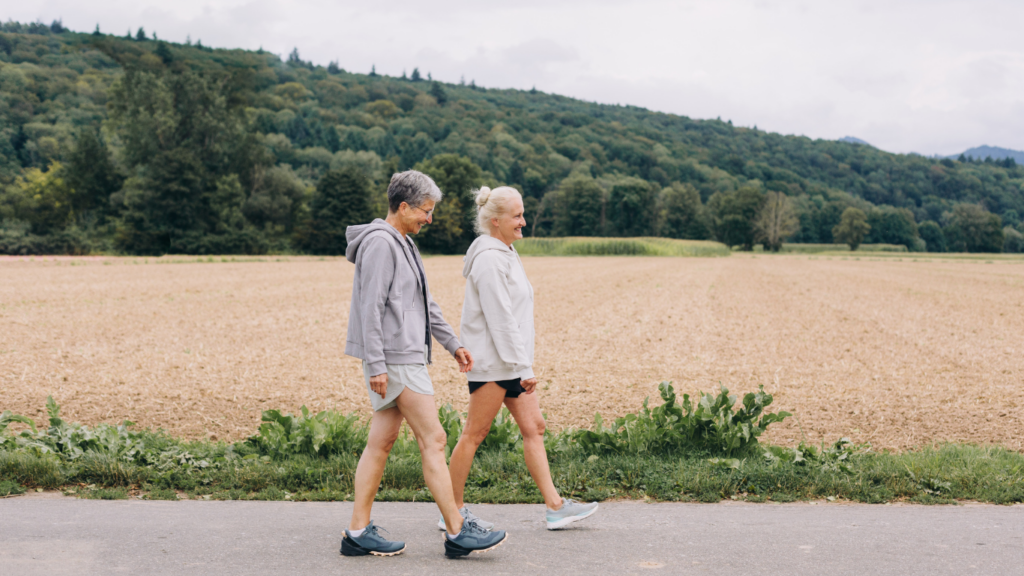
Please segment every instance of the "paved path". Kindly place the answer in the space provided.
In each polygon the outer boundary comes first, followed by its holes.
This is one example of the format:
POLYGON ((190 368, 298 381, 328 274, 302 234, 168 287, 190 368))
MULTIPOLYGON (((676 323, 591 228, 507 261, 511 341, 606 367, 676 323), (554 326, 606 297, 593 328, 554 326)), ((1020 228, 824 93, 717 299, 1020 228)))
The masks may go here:
POLYGON ((59 497, 30 496, 0 500, 0 576, 120 574, 331 574, 487 574, 600 574, 847 575, 1019 575, 1024 573, 1024 506, 885 506, 822 504, 648 504, 636 502, 604 503, 596 515, 563 531, 546 532, 538 505, 476 505, 472 510, 511 532, 509 542, 494 551, 458 560, 445 560, 433 504, 381 503, 375 506, 375 520, 409 545, 405 554, 391 558, 345 558, 338 555, 340 529, 352 510, 349 503, 88 501, 59 497))

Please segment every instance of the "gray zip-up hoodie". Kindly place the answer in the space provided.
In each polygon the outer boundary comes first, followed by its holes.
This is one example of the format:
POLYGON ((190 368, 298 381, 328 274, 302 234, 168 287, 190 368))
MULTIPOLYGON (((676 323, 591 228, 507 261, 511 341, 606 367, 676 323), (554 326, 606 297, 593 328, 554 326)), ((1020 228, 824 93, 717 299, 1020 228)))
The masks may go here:
POLYGON ((463 275, 467 279, 460 331, 461 339, 474 357, 474 369, 467 374, 469 381, 488 382, 518 378, 525 379, 533 378, 534 339, 533 290, 517 253, 503 242, 488 235, 477 237, 465 255, 463 275))
POLYGON ((453 355, 462 346, 451 327, 444 319, 440 308, 432 298, 422 270, 422 259, 414 243, 382 219, 375 219, 371 224, 350 226, 346 230, 347 245, 346 258, 356 264, 345 354, 367 361, 371 376, 386 373, 386 364, 422 364, 425 344, 428 348, 427 363, 431 362, 430 334, 453 355))

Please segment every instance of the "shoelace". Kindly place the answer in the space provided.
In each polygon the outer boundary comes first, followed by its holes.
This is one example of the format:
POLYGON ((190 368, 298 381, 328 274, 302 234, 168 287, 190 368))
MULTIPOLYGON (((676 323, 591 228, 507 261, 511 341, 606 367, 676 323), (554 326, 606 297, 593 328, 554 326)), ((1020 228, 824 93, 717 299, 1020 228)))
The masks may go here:
POLYGON ((385 529, 376 525, 374 525, 368 529, 369 533, 380 538, 384 538, 378 533, 378 530, 382 530, 389 535, 390 533, 385 529))
POLYGON ((480 526, 474 519, 465 519, 463 527, 463 531, 471 533, 486 533, 487 531, 480 526))

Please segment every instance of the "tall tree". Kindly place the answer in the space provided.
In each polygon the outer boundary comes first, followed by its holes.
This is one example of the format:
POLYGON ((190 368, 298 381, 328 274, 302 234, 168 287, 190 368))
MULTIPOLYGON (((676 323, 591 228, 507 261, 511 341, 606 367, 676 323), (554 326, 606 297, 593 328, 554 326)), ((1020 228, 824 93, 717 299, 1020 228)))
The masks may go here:
POLYGON ((435 98, 437 102, 440 106, 444 106, 448 102, 448 97, 447 93, 443 87, 440 82, 434 81, 431 85, 430 94, 435 98))
POLYGON ((670 238, 685 239, 708 239, 708 231, 703 220, 703 207, 701 203, 699 192, 691 185, 676 182, 662 190, 659 235, 670 238))
POLYGON ((839 224, 834 227, 832 231, 833 238, 838 242, 849 244, 850 250, 855 252, 865 237, 871 230, 871 226, 867 221, 867 215, 861 210, 854 207, 849 207, 843 213, 839 224))
POLYGON ((799 220, 796 215, 789 197, 778 191, 769 191, 754 226, 759 241, 763 242, 765 249, 774 252, 779 251, 785 239, 793 235, 799 228, 799 220))
POLYGON ((476 237, 474 226, 476 215, 476 206, 473 191, 482 185, 482 170, 467 157, 451 154, 442 154, 417 164, 415 168, 431 177, 446 196, 435 208, 433 222, 417 236, 417 243, 425 251, 437 253, 463 253, 476 237))
POLYGON ((346 230, 348 226, 368 223, 372 218, 370 207, 370 184, 365 175, 356 166, 349 166, 340 170, 329 170, 318 180, 310 207, 310 219, 306 227, 299 233, 298 242, 305 250, 313 254, 334 255, 344 254, 347 247, 346 230))
POLYGON ((614 185, 609 194, 607 217, 611 235, 629 237, 649 236, 654 233, 656 210, 657 206, 655 201, 656 191, 653 184, 638 178, 629 178, 614 185))
POLYGON ((65 176, 69 186, 75 190, 75 211, 80 214, 93 210, 106 211, 109 207, 109 196, 121 188, 123 179, 117 171, 109 151, 97 130, 90 128, 83 128, 78 135, 65 167, 65 176))
POLYGON ((717 192, 709 198, 707 207, 713 218, 715 238, 729 246, 739 246, 744 250, 752 250, 756 238, 754 226, 758 214, 765 199, 765 195, 759 186, 752 185, 745 185, 736 190, 727 192, 717 192))
POLYGON ((908 209, 888 206, 881 206, 871 209, 867 214, 867 222, 872 226, 865 243, 881 243, 903 245, 913 251, 916 247, 916 241, 920 238, 914 216, 908 209))
POLYGON ((921 239, 925 241, 926 250, 929 252, 935 252, 937 253, 946 252, 947 248, 945 237, 941 228, 936 222, 928 220, 918 225, 918 229, 921 239))
POLYGON ((600 186, 593 178, 580 175, 575 175, 563 180, 555 198, 558 200, 554 209, 554 220, 552 233, 556 236, 600 236, 604 227, 604 192, 600 186))
POLYGON ((977 204, 957 204, 947 218, 947 225, 944 231, 948 244, 948 249, 952 252, 982 252, 995 253, 1002 252, 1004 240, 1001 218, 977 204))
POLYGON ((253 167, 268 160, 259 151, 245 121, 241 99, 234 98, 225 77, 207 76, 188 70, 169 70, 159 74, 129 68, 111 89, 109 106, 111 124, 122 142, 123 163, 134 174, 111 200, 120 203, 122 217, 118 237, 118 247, 129 253, 161 254, 170 252, 185 253, 212 249, 202 240, 207 234, 217 234, 223 223, 219 219, 224 212, 213 207, 224 177, 236 175, 242 190, 252 190, 253 167))

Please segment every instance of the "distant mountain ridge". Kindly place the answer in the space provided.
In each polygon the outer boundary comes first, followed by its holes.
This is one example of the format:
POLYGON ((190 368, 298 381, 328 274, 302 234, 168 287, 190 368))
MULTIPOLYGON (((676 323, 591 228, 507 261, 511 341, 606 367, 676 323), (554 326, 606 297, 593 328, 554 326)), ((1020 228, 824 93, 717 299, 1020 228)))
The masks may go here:
MULTIPOLYGON (((962 155, 967 158, 972 158, 980 160, 990 157, 995 160, 999 160, 1007 158, 1012 158, 1019 164, 1024 164, 1024 151, 1021 151, 985 145, 976 147, 963 151, 962 155)), ((956 154, 945 157, 953 159, 959 158, 962 154, 956 154)))

